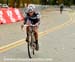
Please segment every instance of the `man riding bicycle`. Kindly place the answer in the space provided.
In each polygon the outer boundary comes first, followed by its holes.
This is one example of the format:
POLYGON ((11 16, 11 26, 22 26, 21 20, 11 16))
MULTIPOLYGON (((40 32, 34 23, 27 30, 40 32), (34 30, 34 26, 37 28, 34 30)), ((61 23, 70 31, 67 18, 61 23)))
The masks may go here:
POLYGON ((60 4, 60 12, 62 15, 63 7, 64 9, 64 4, 62 4, 64 3, 60 4))
MULTIPOLYGON (((22 29, 25 24, 29 25, 33 24, 31 25, 35 25, 34 30, 35 33, 34 34, 36 47, 36 48, 34 49, 39 50, 38 39, 38 27, 40 20, 40 14, 37 12, 36 12, 34 7, 33 6, 29 6, 27 9, 26 16, 25 16, 23 24, 21 26, 22 29)), ((28 30, 29 32, 29 27, 27 25, 26 30, 27 37, 26 38, 26 42, 29 42, 29 37, 28 30)))

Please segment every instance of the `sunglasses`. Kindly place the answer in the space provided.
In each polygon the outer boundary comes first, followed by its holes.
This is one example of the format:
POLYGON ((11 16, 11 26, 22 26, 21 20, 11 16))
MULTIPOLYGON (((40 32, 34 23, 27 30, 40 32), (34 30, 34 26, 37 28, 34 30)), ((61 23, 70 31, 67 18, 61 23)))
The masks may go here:
POLYGON ((28 13, 32 13, 34 12, 30 12, 28 13))

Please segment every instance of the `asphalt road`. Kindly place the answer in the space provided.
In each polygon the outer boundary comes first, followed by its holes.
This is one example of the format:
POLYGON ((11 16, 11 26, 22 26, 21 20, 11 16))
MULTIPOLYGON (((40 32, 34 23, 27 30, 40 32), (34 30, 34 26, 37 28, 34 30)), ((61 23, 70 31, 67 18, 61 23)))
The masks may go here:
POLYGON ((21 22, 19 22, 11 24, 5 25, 7 24, 3 25, 0 25, 0 62, 74 62, 75 60, 75 28, 74 30, 75 26, 75 17, 74 19, 75 14, 73 10, 73 12, 68 10, 63 12, 63 14, 59 14, 61 13, 58 11, 53 11, 49 10, 52 8, 49 8, 49 9, 41 11, 41 23, 39 27, 39 39, 40 49, 37 53, 36 51, 36 55, 33 56, 33 60, 28 60, 27 50, 27 46, 25 40, 24 42, 25 38, 25 34, 20 28, 21 22), (18 42, 18 43, 16 43, 14 42, 18 42), (18 44, 19 42, 19 45, 18 44))

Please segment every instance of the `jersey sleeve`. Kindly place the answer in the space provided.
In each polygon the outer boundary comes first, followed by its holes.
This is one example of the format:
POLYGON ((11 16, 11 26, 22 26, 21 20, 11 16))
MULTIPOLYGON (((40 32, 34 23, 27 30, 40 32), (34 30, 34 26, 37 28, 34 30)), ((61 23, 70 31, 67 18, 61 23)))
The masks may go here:
POLYGON ((41 18, 40 13, 39 11, 37 14, 37 18, 40 19, 41 18))

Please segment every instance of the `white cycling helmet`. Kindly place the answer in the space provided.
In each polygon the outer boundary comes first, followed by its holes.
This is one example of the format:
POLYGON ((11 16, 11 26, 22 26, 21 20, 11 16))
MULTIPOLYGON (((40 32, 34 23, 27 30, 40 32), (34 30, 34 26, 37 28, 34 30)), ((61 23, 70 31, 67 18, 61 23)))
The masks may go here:
POLYGON ((29 4, 27 8, 27 12, 29 13, 30 12, 35 12, 35 5, 33 4, 29 4))
POLYGON ((30 4, 29 3, 28 8, 31 8, 31 6, 34 10, 36 8, 34 4, 30 4))
POLYGON ((28 12, 34 12, 34 9, 32 7, 28 9, 28 12))
POLYGON ((29 4, 26 11, 27 13, 31 12, 35 12, 36 9, 34 8, 36 8, 34 4, 29 4))

